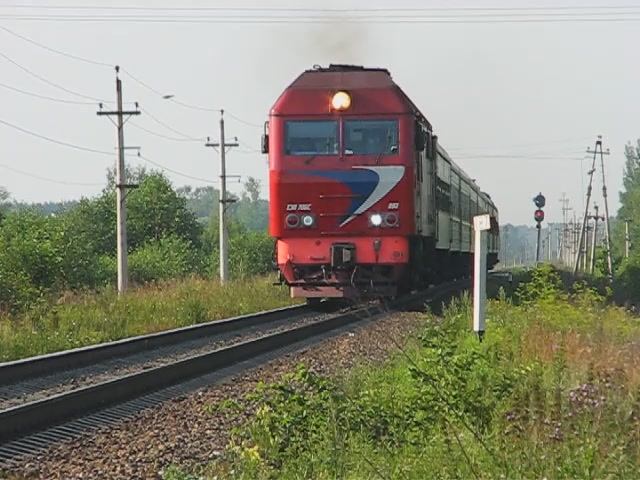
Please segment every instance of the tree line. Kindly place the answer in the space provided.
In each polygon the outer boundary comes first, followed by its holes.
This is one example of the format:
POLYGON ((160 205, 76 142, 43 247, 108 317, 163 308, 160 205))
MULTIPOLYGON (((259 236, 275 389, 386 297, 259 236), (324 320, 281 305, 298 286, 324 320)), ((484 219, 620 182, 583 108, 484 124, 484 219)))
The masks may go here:
MULTIPOLYGON (((44 302, 50 302, 68 291, 89 290, 113 287, 116 277, 116 221, 114 179, 110 171, 105 189, 98 196, 60 204, 29 205, 12 202, 6 189, 0 189, 0 311, 19 312, 44 302)), ((127 194, 129 266, 131 280, 135 285, 190 276, 215 277, 218 270, 218 191, 212 187, 184 187, 176 189, 162 173, 141 168, 127 171, 128 182, 139 186, 127 194)), ((237 277, 267 273, 271 269, 273 242, 266 233, 268 202, 259 198, 261 186, 257 180, 249 178, 242 193, 230 207, 230 264, 232 275, 237 277)))

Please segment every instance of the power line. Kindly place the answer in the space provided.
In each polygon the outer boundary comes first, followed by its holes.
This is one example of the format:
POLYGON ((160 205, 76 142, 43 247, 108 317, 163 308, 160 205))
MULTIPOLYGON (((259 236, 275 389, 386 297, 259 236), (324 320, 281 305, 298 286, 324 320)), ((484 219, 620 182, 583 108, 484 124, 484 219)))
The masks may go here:
POLYGON ((26 73, 43 82, 51 86, 66 92, 67 93, 83 98, 93 100, 99 102, 108 103, 108 102, 100 98, 87 95, 71 90, 47 79, 39 75, 15 61, 11 58, 4 54, 5 53, 0 52, 0 56, 17 67, 22 70, 26 73))
POLYGON ((199 139, 183 138, 173 137, 166 135, 160 133, 146 128, 132 121, 128 122, 134 127, 156 137, 165 139, 170 141, 181 142, 201 142, 201 140, 199 139))
POLYGON ((76 60, 94 65, 106 67, 113 68, 113 65, 103 62, 94 60, 59 50, 53 48, 38 42, 28 37, 24 36, 5 27, 0 25, 0 29, 14 36, 34 45, 53 53, 67 57, 76 60))
POLYGON ((121 10, 150 11, 224 11, 267 12, 271 11, 282 12, 322 12, 339 13, 363 11, 367 12, 414 11, 509 11, 570 10, 599 10, 622 9, 638 9, 640 5, 598 5, 590 6, 568 5, 541 6, 523 7, 401 7, 378 7, 355 9, 357 8, 317 8, 295 7, 179 7, 158 7, 122 5, 116 6, 86 5, 38 5, 11 4, 0 6, 0 8, 29 9, 56 10, 102 10, 106 11, 121 10))
POLYGON ((472 150, 485 149, 489 149, 494 150, 498 148, 521 148, 534 147, 542 145, 558 144, 571 143, 586 142, 591 140, 591 137, 584 137, 563 139, 544 141, 544 140, 537 142, 531 142, 522 144, 500 145, 499 147, 493 146, 485 146, 487 145, 479 146, 457 147, 452 147, 445 149, 448 151, 472 150))
POLYGON ((0 119, 0 123, 6 126, 14 129, 31 136, 59 145, 78 150, 92 153, 97 154, 113 156, 115 153, 102 150, 98 150, 93 148, 74 144, 58 140, 38 133, 24 128, 4 120, 0 119))
POLYGON ((104 184, 92 183, 75 182, 71 181, 59 180, 41 176, 33 173, 24 171, 10 166, 5 164, 0 164, 0 167, 18 174, 32 178, 47 182, 65 185, 80 186, 101 186, 104 184))
POLYGON ((153 115, 145 109, 141 110, 155 122, 174 133, 184 138, 184 140, 193 141, 204 141, 206 137, 199 137, 201 138, 191 136, 177 130, 161 120, 153 115))
POLYGON ((542 160, 583 160, 583 157, 561 156, 556 156, 550 155, 546 156, 542 155, 517 155, 501 154, 479 154, 475 155, 456 155, 454 159, 519 159, 542 160))
POLYGON ((2 83, 0 81, 0 87, 2 87, 22 94, 45 100, 61 103, 77 105, 95 105, 95 102, 91 101, 79 101, 57 98, 44 95, 20 89, 16 87, 2 83))
POLYGON ((242 119, 238 117, 232 113, 226 110, 225 109, 225 113, 232 118, 237 121, 248 126, 254 127, 262 129, 265 126, 262 124, 258 124, 247 121, 242 119))
POLYGON ((640 14, 635 12, 619 13, 617 17, 609 18, 594 18, 582 15, 565 18, 554 18, 560 15, 544 18, 532 18, 532 15, 518 15, 525 18, 478 18, 478 16, 452 16, 439 18, 410 15, 404 17, 400 16, 352 17, 297 17, 293 16, 285 18, 269 17, 262 16, 237 18, 221 17, 193 17, 177 18, 173 16, 143 17, 139 16, 121 17, 93 16, 47 16, 43 15, 37 16, 14 16, 0 13, 0 19, 15 21, 60 22, 93 23, 101 22, 105 23, 170 24, 256 24, 260 25, 279 24, 334 24, 338 21, 342 23, 359 24, 413 24, 417 25, 426 24, 513 24, 526 23, 530 24, 543 23, 619 23, 640 21, 640 16, 634 17, 625 16, 640 14))
MULTIPOLYGON (((0 29, 12 35, 47 51, 53 53, 87 63, 103 66, 112 67, 109 63, 93 60, 61 50, 50 47, 0 25, 0 29)), ((121 68, 121 72, 137 83, 160 97, 166 97, 166 93, 160 91, 139 78, 127 70, 121 68)), ((183 102, 174 98, 169 98, 174 103, 187 108, 205 111, 213 111, 218 112, 220 109, 204 107, 183 102)), ((237 121, 246 125, 258 128, 262 128, 262 126, 245 120, 231 113, 227 112, 229 116, 237 121)), ((42 81, 51 85, 51 82, 39 76, 32 72, 27 72, 42 81)), ((190 139, 189 136, 184 135, 161 123, 166 128, 190 139)), ((5 56, 10 61, 24 70, 27 71, 25 67, 19 65, 14 61, 5 56)), ((110 103, 104 100, 88 97, 94 100, 101 101, 104 103, 110 103)), ((64 90, 76 95, 85 96, 66 89, 64 90)), ((65 88, 56 84, 52 84, 57 88, 65 88)), ((40 98, 45 98, 45 96, 40 96, 40 98)), ((33 95, 38 97, 38 94, 33 95)), ((203 139, 196 139, 200 141, 203 139)))
POLYGON ((141 154, 139 154, 138 157, 145 161, 162 169, 185 178, 193 180, 201 181, 207 183, 213 184, 217 184, 219 182, 203 178, 194 176, 177 171, 167 167, 157 162, 156 162, 141 154))

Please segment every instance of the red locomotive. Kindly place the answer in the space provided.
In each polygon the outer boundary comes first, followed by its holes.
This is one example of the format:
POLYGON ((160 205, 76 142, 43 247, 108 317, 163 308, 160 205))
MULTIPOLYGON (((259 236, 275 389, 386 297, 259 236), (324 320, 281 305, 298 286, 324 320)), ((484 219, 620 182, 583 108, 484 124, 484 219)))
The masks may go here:
POLYGON ((430 123, 384 69, 344 65, 331 65, 327 68, 316 67, 301 74, 283 93, 272 108, 263 141, 263 151, 269 154, 270 190, 270 233, 276 240, 276 259, 281 278, 291 289, 291 296, 312 299, 342 297, 393 296, 406 289, 468 275, 471 267, 472 237, 472 217, 480 213, 490 213, 493 226, 489 233, 487 263, 490 268, 497 263, 498 243, 497 210, 490 198, 450 158, 438 142, 430 123))

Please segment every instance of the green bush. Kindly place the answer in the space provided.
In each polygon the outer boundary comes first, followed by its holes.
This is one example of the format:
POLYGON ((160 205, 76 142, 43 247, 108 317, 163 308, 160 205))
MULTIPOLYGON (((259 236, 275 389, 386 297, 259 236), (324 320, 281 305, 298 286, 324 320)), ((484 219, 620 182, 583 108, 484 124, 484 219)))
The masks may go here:
POLYGON ((196 251, 191 243, 174 235, 148 242, 133 252, 129 257, 130 278, 134 282, 139 284, 156 281, 182 278, 190 274, 199 272, 201 268, 201 263, 196 251))
POLYGON ((615 279, 615 293, 616 299, 622 302, 630 302, 639 305, 640 303, 640 255, 638 255, 624 260, 618 270, 615 279))
POLYGON ((451 303, 441 318, 431 318, 417 344, 404 347, 384 365, 362 366, 344 377, 324 377, 303 367, 273 384, 260 386, 245 402, 255 407, 256 416, 236 432, 223 458, 205 468, 208 478, 272 479, 284 478, 639 478, 640 374, 637 357, 640 329, 636 319, 617 307, 606 307, 601 296, 583 284, 576 285, 571 294, 563 294, 557 274, 546 267, 531 271, 531 282, 519 289, 520 305, 505 299, 489 302, 487 335, 481 344, 470 330, 471 305, 467 297, 451 303))

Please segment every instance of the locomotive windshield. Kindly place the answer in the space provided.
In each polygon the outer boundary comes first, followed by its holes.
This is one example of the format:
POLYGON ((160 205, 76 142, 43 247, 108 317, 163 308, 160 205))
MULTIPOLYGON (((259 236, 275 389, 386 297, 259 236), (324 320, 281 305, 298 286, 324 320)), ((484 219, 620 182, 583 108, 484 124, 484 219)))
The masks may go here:
POLYGON ((285 125, 285 154, 290 155, 336 155, 338 152, 338 121, 305 120, 303 121, 287 121, 285 125))
POLYGON ((382 154, 395 154, 398 150, 398 124, 397 120, 346 120, 344 123, 344 140, 345 154, 351 155, 356 154, 364 155, 371 154, 377 155, 382 154))

